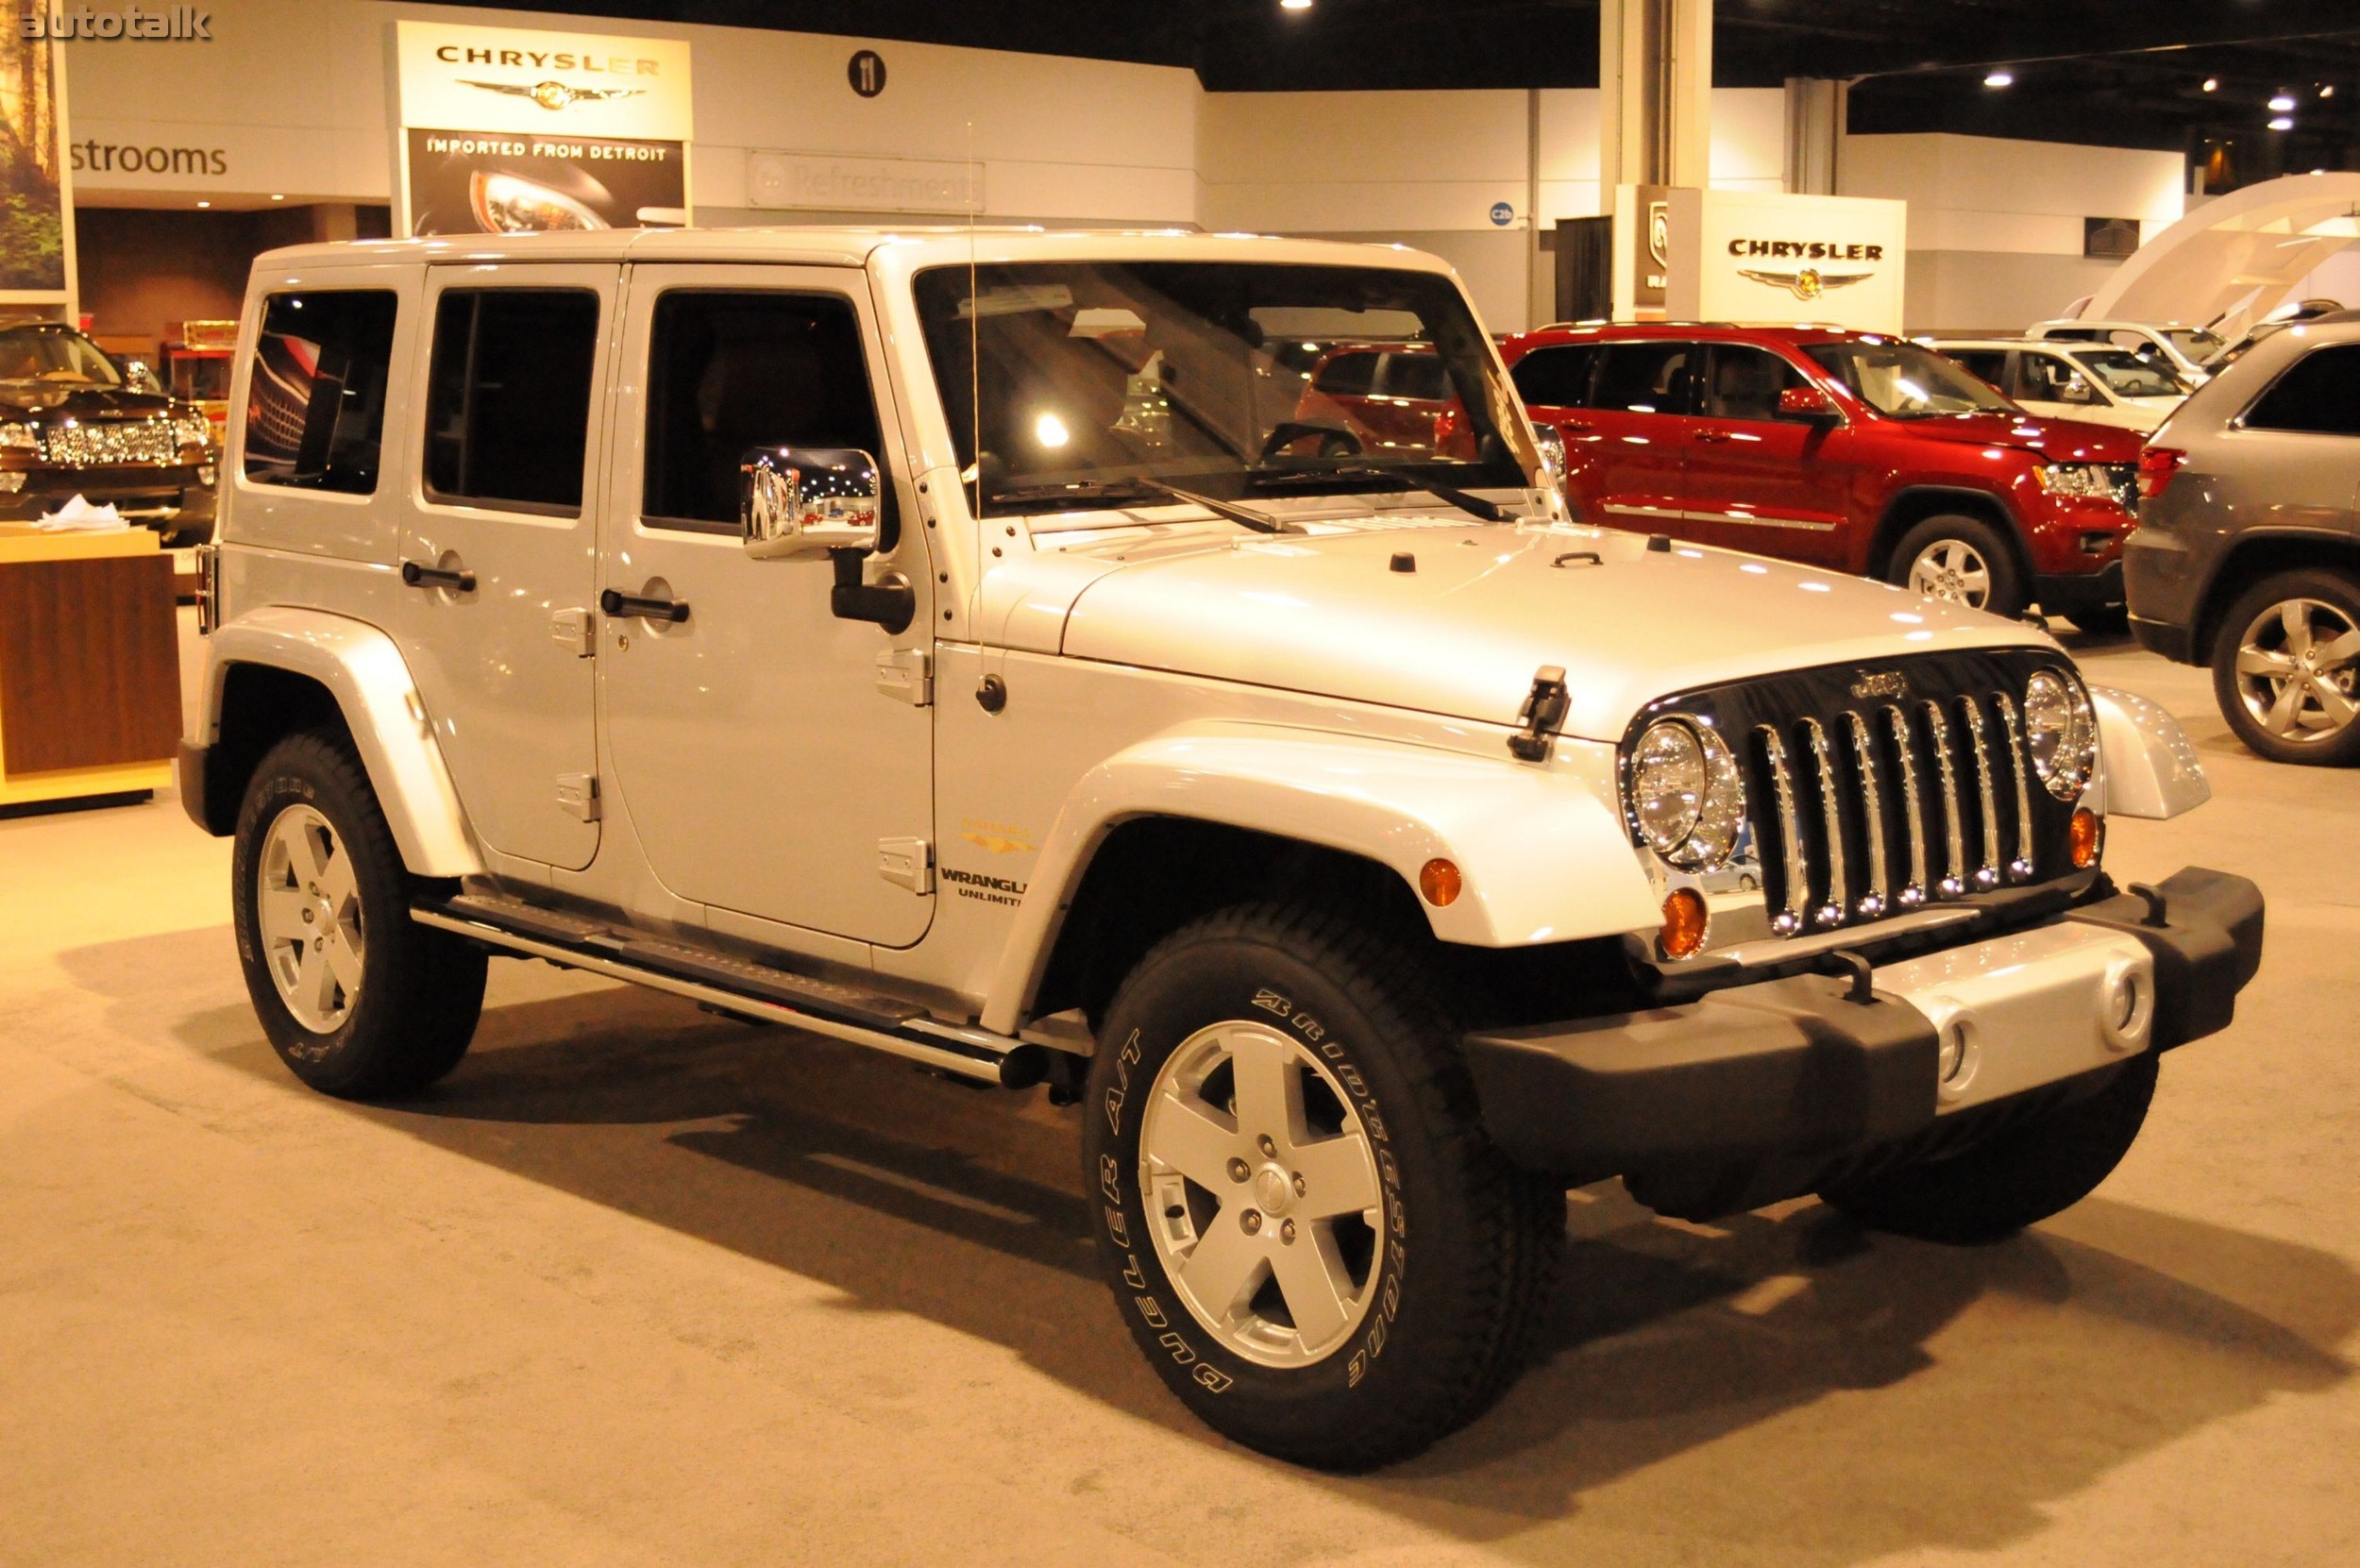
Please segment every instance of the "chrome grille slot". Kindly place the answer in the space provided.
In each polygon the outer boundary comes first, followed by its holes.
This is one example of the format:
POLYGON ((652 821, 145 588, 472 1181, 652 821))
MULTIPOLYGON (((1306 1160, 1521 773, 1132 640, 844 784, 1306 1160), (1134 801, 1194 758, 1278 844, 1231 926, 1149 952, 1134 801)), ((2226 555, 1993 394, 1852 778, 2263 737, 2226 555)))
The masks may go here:
POLYGON ((1881 700, 1882 693, 1762 716, 1762 704, 1752 708, 1745 754, 1766 911, 1773 933, 1793 936, 1863 924, 1937 902, 1978 896, 2069 868, 2058 839, 2067 809, 2034 785, 2018 702, 2002 690, 1960 691, 1881 700))
POLYGON ((179 438, 169 421, 158 420, 64 424, 41 428, 41 446, 43 461, 59 466, 81 467, 132 464, 169 465, 178 461, 179 438))

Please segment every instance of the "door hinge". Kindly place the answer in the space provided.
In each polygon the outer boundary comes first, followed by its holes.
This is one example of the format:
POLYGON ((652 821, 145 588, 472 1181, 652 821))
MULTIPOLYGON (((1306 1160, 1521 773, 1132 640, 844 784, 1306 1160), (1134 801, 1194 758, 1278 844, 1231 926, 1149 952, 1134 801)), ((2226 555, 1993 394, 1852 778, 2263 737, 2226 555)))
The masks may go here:
POLYGON ((927 650, 921 649, 892 649, 878 655, 876 662, 876 687, 881 692, 915 706, 930 706, 932 695, 931 656, 927 650))
POLYGON ((885 880, 919 895, 933 892, 933 851, 930 841, 918 837, 890 837, 879 840, 879 873, 885 880))
POLYGON ((556 782, 558 804, 563 811, 583 822, 598 822, 600 818, 598 781, 596 775, 587 773, 560 774, 556 782))
POLYGON ((549 632, 554 640, 577 657, 591 657, 595 650, 595 620, 587 608, 569 608, 552 611, 549 621, 549 632))

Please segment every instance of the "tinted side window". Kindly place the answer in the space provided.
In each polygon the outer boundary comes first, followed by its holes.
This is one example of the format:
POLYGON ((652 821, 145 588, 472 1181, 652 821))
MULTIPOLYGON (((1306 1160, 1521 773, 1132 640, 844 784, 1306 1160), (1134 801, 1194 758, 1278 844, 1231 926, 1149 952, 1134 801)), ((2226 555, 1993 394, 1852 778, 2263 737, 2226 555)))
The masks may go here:
POLYGON ((857 314, 841 296, 679 290, 660 295, 651 326, 643 516, 651 524, 728 531, 736 528, 740 460, 753 447, 855 447, 885 461, 857 314))
POLYGON ((1345 396, 1368 396, 1373 394, 1380 356, 1374 351, 1342 354, 1331 359, 1318 370, 1314 379, 1314 389, 1328 394, 1345 396))
POLYGON ((1588 403, 1591 375, 1599 351, 1594 345, 1539 348, 1525 356, 1511 368, 1510 375, 1525 403, 1544 406, 1583 407, 1588 403))
POLYGON ((1450 398, 1453 395, 1445 366, 1440 356, 1430 353, 1393 352, 1385 356, 1382 391, 1387 396, 1416 400, 1439 401, 1450 398))
POLYGON ((2312 350, 2282 374, 2249 410, 2243 420, 2246 428, 2344 435, 2360 435, 2360 344, 2325 346, 2312 350))
POLYGON ((1711 379, 1706 389, 1705 413, 1710 416, 1727 419, 1768 421, 1777 419, 1779 395, 1786 388, 1804 384, 1800 373, 1780 356, 1758 347, 1725 345, 1712 348, 1711 379))
POLYGON ((244 470, 250 481, 364 495, 376 488, 397 298, 390 290, 276 294, 267 297, 254 355, 244 432, 244 470))
POLYGON ((1963 365, 1979 379, 2002 391, 2010 390, 2004 380, 2007 353, 2003 350, 1942 349, 1944 353, 1963 365))
POLYGON ((1592 406, 1600 409, 1641 413, 1685 413, 1690 409, 1692 367, 1698 355, 1695 344, 1645 342, 1604 345, 1592 406))
POLYGON ((447 290, 438 303, 429 382, 425 471, 427 489, 435 497, 477 501, 531 511, 580 512, 599 310, 598 295, 584 290, 447 290))

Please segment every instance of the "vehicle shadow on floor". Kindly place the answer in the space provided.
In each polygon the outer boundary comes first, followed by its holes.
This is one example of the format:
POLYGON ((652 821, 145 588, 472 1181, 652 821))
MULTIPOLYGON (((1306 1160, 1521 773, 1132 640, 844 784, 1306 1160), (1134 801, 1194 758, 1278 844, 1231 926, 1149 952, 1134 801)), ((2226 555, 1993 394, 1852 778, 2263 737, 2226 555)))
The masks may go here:
MULTIPOLYGON (((1908 1549, 1987 1549, 2044 1529, 2048 1507, 2142 1455, 2285 1393, 2317 1392, 2350 1376, 2338 1349, 2360 1325, 2360 1275, 2335 1255, 2097 1198, 2027 1237, 1986 1250, 1950 1250, 1866 1235, 1808 1200, 1700 1227, 1661 1222, 1609 1184, 1572 1196, 1568 1257, 1535 1369, 1492 1415, 1419 1459, 1376 1475, 1319 1483, 1446 1534, 1542 1561, 1577 1550, 1553 1528, 1577 1519, 1729 1546, 1776 1542, 1779 1561, 1847 1563, 1908 1549)), ((1097 1279, 1069 1110, 952 1085, 835 1042, 716 1019, 651 992, 603 990, 490 1007, 473 1054, 445 1084, 403 1104, 350 1108, 379 1124, 834 1287, 858 1310, 911 1313, 1007 1347, 1069 1388, 1210 1445, 1220 1442, 1189 1420, 1136 1354, 1097 1279)), ((242 1005, 196 1011, 126 973, 160 957, 153 942, 64 955, 84 986, 123 997, 124 1022, 300 1094, 242 1005)))

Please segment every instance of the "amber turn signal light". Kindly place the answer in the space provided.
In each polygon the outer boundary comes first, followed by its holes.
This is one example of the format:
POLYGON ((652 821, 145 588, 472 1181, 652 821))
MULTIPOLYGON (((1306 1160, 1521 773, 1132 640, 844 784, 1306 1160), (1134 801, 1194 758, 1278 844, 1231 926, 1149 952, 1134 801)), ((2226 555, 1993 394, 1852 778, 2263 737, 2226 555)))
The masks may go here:
POLYGON ((1439 907, 1448 906, 1456 901, 1462 888, 1462 874, 1454 862, 1443 858, 1434 858, 1425 863, 1419 874, 1419 888, 1427 902, 1439 907))
POLYGON ((1660 941, 1662 952, 1669 958, 1683 959, 1694 954, 1702 947, 1708 925, 1708 910, 1702 895, 1694 888, 1683 887, 1673 890, 1662 902, 1663 922, 1660 941))
POLYGON ((2098 863, 2102 844, 2102 822, 2097 814, 2085 808, 2076 811, 2069 822, 2069 839, 2072 863, 2078 868, 2088 868, 2098 863))

